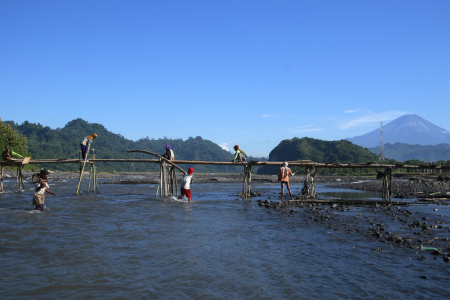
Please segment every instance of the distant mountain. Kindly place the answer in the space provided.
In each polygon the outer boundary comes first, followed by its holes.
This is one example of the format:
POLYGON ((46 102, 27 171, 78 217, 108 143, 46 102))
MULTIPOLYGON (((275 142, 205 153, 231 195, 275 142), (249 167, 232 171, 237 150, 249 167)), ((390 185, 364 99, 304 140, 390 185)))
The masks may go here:
MULTIPOLYGON (((389 143, 384 145, 384 155, 386 158, 393 159, 397 161, 402 162, 409 160, 413 160, 417 159, 425 162, 450 161, 450 145, 448 144, 428 145, 424 146, 420 145, 409 145, 404 143, 400 143, 392 144, 389 143)), ((373 147, 368 149, 377 155, 379 152, 379 147, 373 147)))
MULTIPOLYGON (((450 144, 450 132, 433 124, 430 122, 414 114, 407 115, 404 115, 385 125, 383 125, 383 138, 384 144, 391 143, 389 144, 402 143, 412 145, 425 145, 450 144)), ((345 139, 356 144, 368 148, 380 146, 380 128, 363 135, 345 139)))
MULTIPOLYGON (((95 123, 89 123, 81 119, 69 121, 63 128, 52 129, 47 126, 25 122, 19 125, 11 121, 4 121, 20 134, 26 137, 28 141, 28 150, 33 159, 54 158, 60 159, 79 158, 80 143, 83 138, 95 132, 99 137, 93 141, 91 148, 95 149, 96 158, 112 159, 125 158, 153 159, 155 157, 140 153, 128 153, 127 150, 138 149, 145 150, 160 154, 165 152, 165 145, 170 144, 175 153, 175 158, 179 160, 218 161, 232 161, 233 154, 223 149, 218 145, 209 140, 205 140, 200 137, 191 137, 185 140, 179 139, 151 139, 147 137, 136 141, 129 140, 120 135, 108 131, 103 125, 95 123)), ((159 171, 159 165, 152 163, 102 163, 98 165, 99 171, 141 172, 148 171, 159 171)), ((195 172, 238 172, 243 167, 225 166, 195 165, 195 172)), ((53 164, 44 167, 62 170, 76 170, 78 166, 74 164, 53 164)), ((187 168, 192 165, 184 165, 180 167, 187 168)), ((255 160, 266 160, 255 158, 249 158, 255 160)))
MULTIPOLYGON (((330 162, 339 163, 362 163, 378 161, 378 156, 367 149, 352 143, 346 140, 334 141, 325 141, 306 137, 304 138, 294 138, 290 140, 284 140, 269 153, 269 161, 285 161, 308 160, 324 163, 330 162)), ((279 167, 269 166, 263 166, 258 170, 258 174, 274 174, 278 171, 279 167)), ((323 173, 325 170, 321 170, 323 173)))

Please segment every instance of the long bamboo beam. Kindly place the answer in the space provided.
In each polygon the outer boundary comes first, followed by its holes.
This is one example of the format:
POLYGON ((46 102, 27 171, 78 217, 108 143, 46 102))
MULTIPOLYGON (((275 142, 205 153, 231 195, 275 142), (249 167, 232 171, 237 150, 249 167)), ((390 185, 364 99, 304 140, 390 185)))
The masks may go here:
MULTIPOLYGON (((414 165, 392 164, 368 163, 337 163, 333 164, 329 163, 319 163, 307 161, 288 161, 290 166, 302 167, 306 167, 335 168, 384 168, 388 167, 392 168, 409 169, 427 169, 446 170, 450 170, 450 165, 414 165)), ((237 163, 229 162, 197 161, 185 160, 176 160, 172 161, 168 161, 177 164, 191 164, 214 165, 233 165, 237 166, 249 164, 258 166, 262 166, 266 165, 271 166, 282 166, 283 162, 263 161, 239 162, 237 163)), ((111 163, 132 162, 155 163, 160 163, 159 159, 91 159, 92 162, 106 162, 111 163)), ((62 163, 80 163, 80 159, 37 159, 35 160, 30 160, 28 164, 39 164, 62 163)), ((1 166, 2 165, 8 166, 8 164, 0 161, 1 166)))

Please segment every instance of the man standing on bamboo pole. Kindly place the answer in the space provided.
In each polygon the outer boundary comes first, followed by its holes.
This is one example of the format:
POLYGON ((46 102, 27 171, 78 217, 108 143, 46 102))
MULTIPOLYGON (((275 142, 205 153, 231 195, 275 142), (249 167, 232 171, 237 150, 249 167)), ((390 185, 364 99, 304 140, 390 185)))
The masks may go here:
POLYGON ((85 161, 86 159, 86 157, 89 146, 93 139, 95 139, 98 135, 95 133, 93 133, 93 134, 84 138, 81 143, 82 161, 85 161))

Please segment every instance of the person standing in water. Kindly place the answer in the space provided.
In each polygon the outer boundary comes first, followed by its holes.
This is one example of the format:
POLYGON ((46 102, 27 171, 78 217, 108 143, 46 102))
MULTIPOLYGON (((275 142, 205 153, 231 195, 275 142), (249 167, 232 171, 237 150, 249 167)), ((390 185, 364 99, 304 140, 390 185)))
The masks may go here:
POLYGON ((35 209, 39 211, 44 211, 45 194, 46 192, 51 194, 56 197, 56 194, 50 191, 48 183, 48 178, 49 174, 48 170, 41 170, 40 173, 39 181, 33 197, 33 205, 35 205, 35 209))
POLYGON ((290 187, 289 182, 289 175, 294 175, 298 172, 294 172, 294 174, 289 167, 288 169, 288 163, 286 162, 284 162, 282 167, 279 169, 278 180, 279 181, 281 182, 281 201, 283 201, 284 195, 284 186, 286 185, 292 201, 293 197, 290 187))
POLYGON ((182 199, 185 195, 186 196, 188 197, 188 201, 191 201, 192 197, 191 198, 190 184, 192 183, 193 179, 193 168, 189 168, 188 170, 188 174, 184 174, 183 180, 181 188, 181 194, 178 198, 178 199, 182 199))

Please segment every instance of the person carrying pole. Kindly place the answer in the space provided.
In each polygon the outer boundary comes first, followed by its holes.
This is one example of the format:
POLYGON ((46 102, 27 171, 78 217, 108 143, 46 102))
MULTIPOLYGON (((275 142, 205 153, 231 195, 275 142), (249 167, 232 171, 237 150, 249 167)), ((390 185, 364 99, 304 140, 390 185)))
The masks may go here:
POLYGON ((49 174, 48 170, 41 170, 40 173, 39 179, 33 198, 33 205, 35 205, 35 209, 39 211, 43 211, 44 209, 45 194, 46 192, 51 194, 55 197, 57 195, 49 190, 48 179, 49 174))
POLYGON ((182 199, 185 195, 186 196, 188 197, 188 201, 192 200, 190 188, 190 185, 193 181, 193 168, 189 168, 188 170, 188 174, 184 174, 181 190, 181 194, 178 198, 178 199, 182 199))

